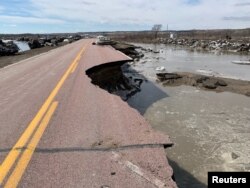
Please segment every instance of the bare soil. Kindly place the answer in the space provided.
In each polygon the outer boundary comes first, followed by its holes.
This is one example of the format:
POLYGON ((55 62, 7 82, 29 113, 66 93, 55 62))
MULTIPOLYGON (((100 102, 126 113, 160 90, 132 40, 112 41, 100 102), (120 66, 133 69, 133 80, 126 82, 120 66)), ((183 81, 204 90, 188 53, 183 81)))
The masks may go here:
POLYGON ((159 81, 165 86, 175 86, 188 85, 200 88, 205 90, 209 90, 217 92, 230 92, 245 95, 249 97, 250 97, 250 81, 239 80, 227 78, 208 76, 197 74, 191 73, 182 72, 178 73, 161 73, 157 74, 158 80, 159 81))

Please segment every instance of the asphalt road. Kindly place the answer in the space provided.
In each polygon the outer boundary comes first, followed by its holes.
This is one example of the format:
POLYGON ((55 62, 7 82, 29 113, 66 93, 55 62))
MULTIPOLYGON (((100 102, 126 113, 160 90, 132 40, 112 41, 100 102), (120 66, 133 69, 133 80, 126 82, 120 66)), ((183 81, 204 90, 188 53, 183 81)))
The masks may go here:
POLYGON ((95 187, 99 188, 130 187, 177 187, 171 178, 172 170, 169 166, 163 146, 171 143, 168 136, 152 130, 150 126, 138 112, 130 107, 117 96, 112 95, 92 84, 90 78, 86 75, 85 71, 92 67, 111 62, 129 60, 128 57, 108 46, 102 47, 91 44, 92 40, 81 40, 76 42, 4 68, 0 69, 0 187, 75 187, 95 187))

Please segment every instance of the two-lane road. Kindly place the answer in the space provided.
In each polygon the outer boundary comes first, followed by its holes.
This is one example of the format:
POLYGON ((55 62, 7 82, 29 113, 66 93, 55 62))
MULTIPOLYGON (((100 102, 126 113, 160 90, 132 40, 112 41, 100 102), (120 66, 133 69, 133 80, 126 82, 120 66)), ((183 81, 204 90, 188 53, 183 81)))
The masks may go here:
POLYGON ((85 72, 89 68, 110 62, 125 60, 129 60, 128 57, 108 46, 104 47, 91 45, 92 40, 81 40, 41 55, 23 61, 0 70, 0 185, 4 187, 114 187, 176 187, 175 183, 171 180, 172 171, 167 162, 163 146, 170 143, 168 137, 152 130, 148 124, 138 112, 131 108, 117 96, 112 95, 92 84, 90 79, 85 72))

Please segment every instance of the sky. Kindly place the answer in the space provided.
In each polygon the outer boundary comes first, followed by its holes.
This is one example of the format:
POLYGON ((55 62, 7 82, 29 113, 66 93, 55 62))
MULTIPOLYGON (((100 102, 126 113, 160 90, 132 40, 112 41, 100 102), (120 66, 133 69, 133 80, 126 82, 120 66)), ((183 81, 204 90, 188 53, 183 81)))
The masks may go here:
POLYGON ((174 30, 205 29, 221 29, 250 28, 250 0, 153 0, 64 0, 0 0, 0 33, 46 33, 69 32, 109 31, 129 31, 150 30, 154 24, 163 24, 163 30, 169 29, 174 30))

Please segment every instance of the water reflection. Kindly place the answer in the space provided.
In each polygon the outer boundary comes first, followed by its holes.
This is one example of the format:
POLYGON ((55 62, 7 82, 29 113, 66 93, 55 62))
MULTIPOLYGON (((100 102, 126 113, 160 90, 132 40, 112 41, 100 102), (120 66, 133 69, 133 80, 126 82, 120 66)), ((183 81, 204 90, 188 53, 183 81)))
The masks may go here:
POLYGON ((145 81, 141 86, 141 91, 129 99, 128 103, 142 113, 152 127, 169 135, 175 145, 167 150, 169 161, 174 170, 177 183, 180 188, 188 187, 192 188, 201 187, 207 187, 207 171, 249 171, 249 162, 250 151, 248 147, 250 143, 249 134, 249 120, 250 105, 249 98, 239 95, 226 92, 222 93, 209 92, 200 90, 196 88, 184 86, 178 87, 161 87, 155 82, 156 78, 156 67, 163 66, 170 72, 178 71, 183 72, 193 72, 203 74, 216 74, 220 76, 224 76, 250 80, 250 66, 235 65, 231 61, 238 60, 246 60, 250 59, 249 55, 229 54, 198 52, 193 52, 185 48, 173 47, 162 45, 141 45, 145 48, 150 48, 154 51, 160 51, 160 53, 146 52, 144 58, 133 64, 131 68, 143 75, 149 81, 149 85, 145 81), (153 100, 150 100, 152 96, 153 100))
POLYGON ((188 72, 199 73, 199 71, 206 72, 211 72, 216 76, 226 77, 246 80, 250 80, 250 76, 249 72, 250 70, 250 66, 240 66, 231 62, 241 60, 246 61, 250 59, 250 55, 232 54, 227 54, 219 52, 206 52, 192 51, 184 47, 169 46, 161 44, 134 44, 143 47, 147 49, 153 49, 153 51, 160 51, 160 53, 156 53, 146 52, 144 57, 136 66, 136 70, 142 71, 151 77, 155 77, 155 69, 160 66, 166 67, 166 71, 171 72, 188 72), (144 64, 145 60, 147 63, 144 64))

